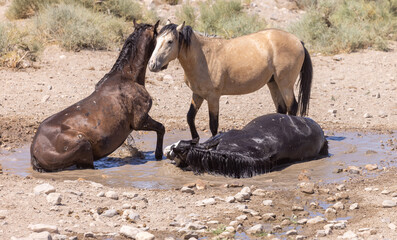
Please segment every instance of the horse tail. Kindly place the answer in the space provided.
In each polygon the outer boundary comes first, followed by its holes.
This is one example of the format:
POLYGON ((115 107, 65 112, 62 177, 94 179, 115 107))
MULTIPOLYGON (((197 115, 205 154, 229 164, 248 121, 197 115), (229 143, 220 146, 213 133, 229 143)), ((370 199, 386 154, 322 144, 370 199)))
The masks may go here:
POLYGON ((319 154, 323 156, 327 156, 329 155, 328 146, 328 140, 327 142, 326 138, 321 149, 320 150, 319 154))
POLYGON ((35 154, 31 153, 31 163, 33 170, 37 171, 38 172, 45 172, 45 170, 39 165, 39 161, 37 159, 34 155, 35 154))
POLYGON ((301 42, 304 49, 305 55, 304 61, 300 72, 299 87, 298 104, 299 102, 300 115, 303 116, 307 115, 309 107, 310 98, 312 81, 313 75, 313 71, 311 58, 306 48, 305 47, 303 42, 301 42))
POLYGON ((202 173, 206 172, 214 174, 218 174, 231 177, 238 178, 252 177, 252 176, 268 172, 273 168, 276 163, 272 158, 255 159, 236 153, 229 153, 221 151, 204 149, 195 148, 191 148, 188 153, 186 159, 186 164, 196 173, 202 173))

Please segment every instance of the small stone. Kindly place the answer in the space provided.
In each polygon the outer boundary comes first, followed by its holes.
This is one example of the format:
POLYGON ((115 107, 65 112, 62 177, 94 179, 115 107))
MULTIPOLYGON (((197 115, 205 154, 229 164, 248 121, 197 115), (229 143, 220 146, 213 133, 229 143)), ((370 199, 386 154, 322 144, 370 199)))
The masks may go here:
POLYGON ((241 222, 242 221, 246 220, 247 219, 248 219, 247 215, 241 215, 237 217, 236 216, 236 220, 241 222))
POLYGON ((334 230, 335 229, 345 229, 346 227, 346 226, 345 222, 340 222, 333 225, 334 230))
POLYGON ((264 206, 273 206, 273 201, 271 200, 265 200, 262 202, 264 206))
POLYGON ((136 240, 154 240, 155 238, 156 237, 152 234, 148 232, 143 231, 138 233, 137 233, 135 237, 136 240))
POLYGON ((129 226, 123 225, 125 226, 122 226, 119 232, 120 232, 120 234, 130 238, 135 239, 138 233, 142 231, 141 229, 135 227, 129 226))
POLYGON ((41 103, 44 103, 48 101, 50 97, 50 95, 44 95, 41 100, 41 103))
POLYGON ((346 189, 345 185, 343 184, 338 185, 336 188, 338 191, 345 191, 346 189))
POLYGON ((58 227, 54 225, 41 224, 37 224, 33 225, 31 223, 28 227, 28 229, 34 232, 44 232, 46 231, 50 233, 58 233, 58 227))
POLYGON ((371 118, 374 117, 370 114, 369 113, 366 113, 362 116, 365 118, 371 118))
POLYGON ((101 192, 97 194, 97 197, 105 197, 105 193, 103 192, 101 192))
POLYGON ((47 194, 52 193, 56 191, 54 187, 51 185, 47 183, 45 183, 40 185, 39 185, 34 188, 34 192, 36 195, 43 194, 41 193, 47 194))
POLYGON ((136 212, 132 210, 127 210, 123 212, 122 217, 124 219, 131 220, 136 222, 136 221, 140 220, 140 215, 136 212))
POLYGON ((388 226, 391 230, 396 230, 396 225, 393 223, 389 223, 388 226))
POLYGON ((117 210, 113 209, 108 209, 110 210, 105 210, 107 211, 103 212, 101 216, 109 217, 110 218, 116 215, 118 215, 118 214, 117 210))
POLYGON ((130 209, 131 207, 131 205, 126 203, 127 204, 123 204, 122 207, 122 209, 130 209))
POLYGON ((225 200, 225 202, 230 203, 234 203, 236 201, 235 197, 231 196, 227 197, 225 200))
POLYGON ((68 238, 68 236, 66 235, 61 234, 57 234, 53 236, 52 235, 52 240, 67 240, 68 238))
POLYGON ((266 196, 267 192, 263 189, 257 189, 253 191, 252 195, 257 196, 266 196))
POLYGON ((349 195, 345 192, 339 192, 341 193, 336 193, 334 197, 337 201, 341 200, 342 199, 349 199, 349 195))
POLYGON ((306 239, 306 237, 302 235, 297 235, 295 239, 296 240, 302 240, 306 239))
POLYGON ((106 197, 111 199, 118 200, 119 198, 118 194, 116 192, 112 191, 109 191, 105 193, 105 195, 106 197))
POLYGON ((350 205, 349 209, 352 210, 358 209, 359 207, 358 203, 354 203, 350 205))
POLYGON ((252 234, 260 233, 264 231, 264 227, 262 224, 258 224, 253 226, 247 230, 247 233, 252 234))
POLYGON ((202 203, 205 205, 211 205, 216 204, 216 200, 213 198, 210 198, 202 200, 202 203))
POLYGON ((397 205, 396 202, 397 201, 391 200, 385 200, 382 202, 382 206, 385 208, 389 208, 394 207, 397 205))
POLYGON ((304 208, 300 206, 293 206, 292 209, 292 211, 304 211, 304 208))
POLYGON ((365 164, 365 169, 367 169, 369 171, 373 171, 378 169, 378 168, 377 164, 367 164, 366 166, 365 164))
POLYGON ((95 237, 94 233, 90 232, 86 232, 88 233, 84 233, 84 238, 94 238, 95 237))
POLYGON ((349 166, 347 169, 348 172, 352 174, 360 174, 361 172, 361 171, 358 167, 354 166, 349 166))
POLYGON ((250 199, 250 194, 248 193, 244 193, 240 192, 238 193, 233 197, 237 200, 236 201, 240 202, 243 202, 250 199))
POLYGON ((308 182, 303 182, 299 184, 300 191, 304 193, 311 194, 315 193, 314 192, 314 187, 315 187, 314 183, 308 182))
POLYGON ((337 210, 342 209, 343 211, 344 207, 344 206, 342 202, 338 202, 336 203, 332 206, 332 207, 337 210))
POLYGON ((315 216, 317 217, 312 218, 308 220, 307 219, 307 224, 313 224, 322 223, 326 221, 326 220, 325 218, 320 216, 315 216))
POLYGON ((138 194, 133 192, 124 192, 123 191, 122 196, 127 198, 129 199, 132 199, 138 197, 138 194))
POLYGON ((188 187, 182 187, 181 190, 181 192, 185 193, 194 194, 195 193, 194 190, 188 187))
POLYGON ((316 237, 325 237, 327 235, 325 230, 317 230, 316 235, 316 237))
POLYGON ((383 190, 381 193, 381 194, 386 195, 390 194, 390 191, 388 190, 383 190))
POLYGON ((51 204, 52 205, 60 205, 62 200, 61 195, 62 194, 56 193, 51 193, 49 194, 48 194, 46 198, 47 202, 51 204))
POLYGON ((203 181, 199 179, 196 181, 196 186, 197 190, 203 190, 207 188, 207 184, 203 181))
POLYGON ((304 218, 305 219, 301 219, 296 222, 300 225, 303 225, 307 223, 308 219, 304 218))
POLYGON ((51 234, 49 232, 45 231, 43 232, 38 232, 32 233, 29 235, 29 239, 34 240, 52 240, 51 234))
POLYGON ((318 189, 318 192, 322 194, 329 194, 330 190, 331 189, 325 188, 322 188, 318 189))
POLYGON ((226 232, 234 233, 235 232, 235 228, 232 226, 227 226, 225 229, 226 232))
POLYGON ((345 232, 342 237, 342 239, 350 239, 357 238, 357 233, 356 235, 353 231, 349 230, 350 231, 345 232))
POLYGON ((348 108, 347 111, 354 111, 354 108, 348 108))
POLYGON ((327 208, 325 212, 326 215, 336 215, 337 211, 333 208, 327 208))
POLYGON ((168 83, 172 83, 173 81, 173 77, 171 75, 167 74, 163 75, 160 79, 160 81, 164 81, 168 83))
POLYGON ((272 213, 266 213, 262 215, 263 220, 266 221, 272 221, 276 219, 276 214, 272 213))
POLYGON ((248 187, 244 187, 240 192, 240 193, 244 193, 242 194, 246 193, 250 195, 251 195, 251 189, 248 187))
POLYGON ((296 230, 294 229, 288 231, 284 234, 288 236, 297 235, 298 234, 296 230))

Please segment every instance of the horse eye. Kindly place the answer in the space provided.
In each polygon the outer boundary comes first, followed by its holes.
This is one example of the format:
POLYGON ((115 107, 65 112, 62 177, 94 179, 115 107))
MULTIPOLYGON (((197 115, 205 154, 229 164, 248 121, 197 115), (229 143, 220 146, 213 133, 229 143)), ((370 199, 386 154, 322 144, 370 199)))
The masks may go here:
POLYGON ((173 42, 174 41, 170 40, 169 39, 168 44, 172 44, 173 42))

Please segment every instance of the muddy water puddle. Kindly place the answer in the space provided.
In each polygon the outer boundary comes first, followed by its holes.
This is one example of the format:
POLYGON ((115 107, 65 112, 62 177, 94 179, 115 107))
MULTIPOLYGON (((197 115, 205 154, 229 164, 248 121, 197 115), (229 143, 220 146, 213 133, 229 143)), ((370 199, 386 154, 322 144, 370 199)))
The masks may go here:
MULTIPOLYGON (((222 185, 226 183, 237 183, 247 185, 255 185, 259 187, 274 188, 286 188, 295 187, 300 173, 304 172, 313 181, 320 181, 324 183, 339 182, 349 178, 349 174, 344 172, 338 173, 337 169, 345 169, 349 166, 363 167, 367 164, 377 164, 379 168, 393 166, 397 166, 397 151, 391 151, 392 147, 397 147, 397 134, 383 134, 348 132, 325 132, 328 136, 330 157, 284 166, 272 172, 247 179, 235 179, 205 174, 201 175, 195 175, 191 172, 185 172, 176 167, 168 160, 156 161, 153 153, 156 143, 156 133, 133 133, 135 143, 139 150, 143 152, 144 158, 119 157, 121 150, 116 151, 111 157, 101 159, 95 162, 95 170, 69 170, 53 173, 38 173, 31 170, 29 146, 9 151, 1 150, 0 155, 0 163, 3 167, 3 171, 22 176, 30 176, 42 178, 49 178, 63 180, 74 180, 80 178, 113 186, 131 186, 139 188, 158 189, 167 189, 180 187, 184 184, 194 182, 200 179, 216 185, 222 185)), ((190 134, 186 131, 176 131, 165 134, 164 147, 182 139, 189 139, 190 134)), ((208 133, 201 133, 202 141, 209 137, 208 133)), ((379 172, 374 172, 366 176, 374 175, 379 172)))

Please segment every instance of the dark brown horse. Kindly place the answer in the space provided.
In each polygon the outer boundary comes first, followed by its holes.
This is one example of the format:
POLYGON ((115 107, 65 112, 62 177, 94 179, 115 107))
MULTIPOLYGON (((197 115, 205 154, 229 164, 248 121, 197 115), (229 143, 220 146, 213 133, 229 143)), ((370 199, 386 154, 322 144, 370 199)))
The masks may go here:
POLYGON ((113 152, 123 143, 132 130, 138 130, 157 131, 157 144, 155 154, 156 159, 162 159, 162 147, 165 130, 162 124, 152 119, 148 114, 153 101, 145 88, 145 76, 147 63, 154 49, 156 41, 158 21, 155 26, 147 24, 135 24, 135 30, 127 39, 116 62, 110 72, 103 77, 97 84, 95 90, 91 95, 60 112, 44 120, 40 125, 33 140, 31 147, 31 163, 35 171, 57 171, 75 165, 79 168, 94 168, 93 162, 113 152))

